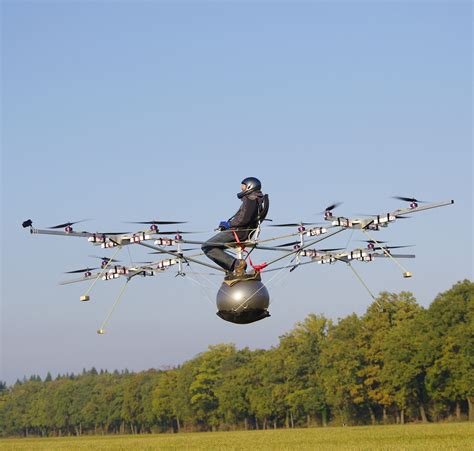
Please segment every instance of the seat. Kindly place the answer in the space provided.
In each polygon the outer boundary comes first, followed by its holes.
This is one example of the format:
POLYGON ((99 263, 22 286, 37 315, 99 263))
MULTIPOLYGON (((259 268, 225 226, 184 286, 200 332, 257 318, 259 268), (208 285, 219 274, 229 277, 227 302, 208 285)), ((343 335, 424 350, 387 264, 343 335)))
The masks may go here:
POLYGON ((257 227, 250 232, 248 237, 248 241, 257 241, 259 236, 260 231, 261 223, 265 220, 269 210, 269 198, 268 194, 265 194, 262 199, 259 203, 259 211, 258 216, 257 227))

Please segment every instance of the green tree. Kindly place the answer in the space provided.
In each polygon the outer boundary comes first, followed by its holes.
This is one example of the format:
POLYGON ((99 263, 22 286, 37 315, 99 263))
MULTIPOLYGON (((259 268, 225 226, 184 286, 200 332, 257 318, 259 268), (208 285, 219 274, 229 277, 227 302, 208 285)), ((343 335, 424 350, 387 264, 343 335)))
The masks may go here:
MULTIPOLYGON (((381 406, 383 413, 383 422, 387 421, 387 410, 395 401, 395 390, 383 375, 383 367, 387 361, 384 344, 392 329, 399 324, 416 316, 421 310, 411 292, 394 293, 382 292, 375 302, 371 304, 363 318, 359 345, 362 351, 363 357, 362 367, 358 374, 363 378, 363 382, 369 403, 381 406)), ((404 422, 405 409, 397 403, 400 421, 404 422)))
POLYGON ((152 406, 154 415, 159 421, 161 425, 165 430, 170 428, 178 432, 179 432, 181 427, 180 408, 180 400, 178 393, 179 369, 174 369, 163 372, 156 385, 153 391, 152 396, 152 406))
POLYGON ((426 373, 429 363, 426 352, 424 321, 424 313, 420 306, 419 310, 414 309, 401 321, 395 322, 394 326, 388 330, 380 348, 383 356, 383 365, 380 371, 380 378, 381 386, 389 393, 401 414, 401 422, 404 423, 404 414, 410 407, 415 416, 418 411, 423 422, 427 421, 425 406, 427 399, 425 384, 426 373))
POLYGON ((205 428, 210 428, 214 431, 218 426, 220 421, 219 414, 219 404, 216 392, 222 381, 222 365, 225 359, 236 352, 234 345, 224 344, 209 347, 208 351, 199 356, 193 380, 189 388, 191 395, 191 401, 196 417, 197 422, 205 428))
POLYGON ((474 283, 465 280, 456 284, 450 289, 438 295, 428 309, 429 336, 432 346, 433 362, 427 373, 427 380, 428 390, 433 399, 446 404, 453 400, 456 405, 456 415, 460 419, 460 401, 467 400, 469 420, 474 421, 474 283))
POLYGON ((319 415, 322 423, 326 424, 327 412, 327 407, 321 374, 321 352, 326 344, 328 327, 332 324, 324 317, 310 313, 303 322, 297 323, 293 330, 281 337, 279 346, 279 350, 283 364, 283 372, 288 391, 286 402, 291 412, 290 420, 293 416, 304 418, 307 425, 319 415))
POLYGON ((251 384, 253 373, 251 363, 252 353, 246 348, 231 354, 223 361, 221 369, 222 373, 222 379, 220 383, 216 388, 215 392, 218 399, 218 415, 226 425, 233 425, 234 428, 243 423, 245 429, 249 428, 250 404, 248 398, 248 390, 251 384))
POLYGON ((365 373, 364 362, 364 350, 360 345, 360 338, 362 334, 363 322, 354 313, 348 317, 340 320, 336 325, 329 324, 327 344, 322 350, 321 361, 321 369, 322 383, 327 401, 336 420, 341 423, 351 423, 353 419, 360 416, 359 408, 370 407, 372 401, 368 394, 364 378, 365 373))
POLYGON ((145 432, 149 432, 154 420, 154 416, 152 402, 152 392, 156 384, 157 378, 157 373, 154 369, 149 371, 136 374, 129 378, 128 382, 125 387, 122 409, 122 416, 126 422, 130 425, 131 432, 134 434, 145 432))
POLYGON ((286 399, 288 392, 288 385, 285 380, 283 369, 284 364, 282 356, 278 349, 272 349, 267 351, 260 350, 255 352, 251 362, 251 368, 252 376, 249 381, 249 386, 247 392, 250 409, 255 421, 255 426, 258 430, 260 424, 263 429, 269 428, 270 421, 275 428, 278 422, 284 421, 286 415, 289 414, 289 410, 286 399))

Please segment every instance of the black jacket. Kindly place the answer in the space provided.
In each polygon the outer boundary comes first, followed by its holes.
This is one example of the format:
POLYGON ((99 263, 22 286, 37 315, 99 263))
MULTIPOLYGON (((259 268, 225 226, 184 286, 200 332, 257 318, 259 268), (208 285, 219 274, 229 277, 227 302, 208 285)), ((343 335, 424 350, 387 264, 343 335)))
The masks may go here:
POLYGON ((259 205, 259 201, 263 200, 263 195, 261 191, 257 191, 246 196, 242 198, 242 204, 236 214, 229 219, 230 227, 237 229, 249 229, 256 228, 258 224, 259 205))

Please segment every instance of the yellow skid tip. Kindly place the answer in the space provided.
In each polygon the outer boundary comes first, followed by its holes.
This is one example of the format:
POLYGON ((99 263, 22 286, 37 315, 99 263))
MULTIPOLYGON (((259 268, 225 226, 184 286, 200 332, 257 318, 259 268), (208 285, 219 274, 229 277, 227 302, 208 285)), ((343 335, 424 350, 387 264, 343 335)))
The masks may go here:
POLYGON ((88 295, 84 295, 80 297, 80 301, 90 301, 90 297, 88 295))
POLYGON ((408 271, 406 272, 404 272, 403 275, 404 278, 410 278, 412 277, 412 273, 408 271))
POLYGON ((97 335, 98 334, 100 335, 105 334, 105 330, 103 329, 98 329, 97 331, 97 335))

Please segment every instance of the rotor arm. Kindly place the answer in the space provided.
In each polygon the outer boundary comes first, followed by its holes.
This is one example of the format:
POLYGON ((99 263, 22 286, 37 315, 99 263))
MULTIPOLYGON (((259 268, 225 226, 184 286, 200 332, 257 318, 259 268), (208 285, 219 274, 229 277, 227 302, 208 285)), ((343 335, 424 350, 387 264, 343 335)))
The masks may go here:
POLYGON ((331 237, 347 229, 341 228, 337 230, 320 238, 316 240, 311 241, 297 249, 289 252, 282 256, 268 262, 266 266, 268 266, 281 260, 292 255, 298 254, 298 253, 307 248, 313 245, 331 237))
POLYGON ((191 257, 186 257, 179 253, 171 251, 172 250, 165 250, 150 244, 142 242, 139 243, 139 245, 146 247, 159 252, 160 253, 167 254, 190 261, 194 263, 209 267, 215 270, 218 270, 222 272, 226 272, 223 268, 210 264, 200 261, 191 257))
POLYGON ((410 214, 415 212, 422 211, 430 209, 437 208, 454 204, 454 200, 447 200, 449 201, 444 201, 418 206, 415 208, 407 208, 395 210, 392 214, 395 215, 401 215, 410 214))
POLYGON ((30 233, 33 234, 37 234, 54 235, 63 236, 84 237, 90 237, 94 235, 94 234, 85 231, 81 232, 71 231, 73 232, 68 232, 56 230, 38 229, 31 227, 30 229, 30 233))

